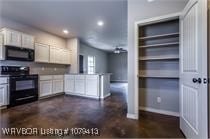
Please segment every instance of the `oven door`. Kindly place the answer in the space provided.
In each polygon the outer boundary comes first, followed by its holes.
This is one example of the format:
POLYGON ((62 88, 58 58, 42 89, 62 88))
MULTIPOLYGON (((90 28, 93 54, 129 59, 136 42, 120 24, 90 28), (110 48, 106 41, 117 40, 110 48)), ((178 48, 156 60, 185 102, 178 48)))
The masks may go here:
POLYGON ((10 106, 15 106, 20 104, 24 104, 30 102, 38 100, 38 75, 22 75, 18 76, 11 76, 10 79, 10 106))
POLYGON ((34 61, 34 50, 30 49, 22 48, 11 46, 7 46, 5 47, 6 49, 5 53, 6 59, 6 60, 10 60, 23 61, 34 61))

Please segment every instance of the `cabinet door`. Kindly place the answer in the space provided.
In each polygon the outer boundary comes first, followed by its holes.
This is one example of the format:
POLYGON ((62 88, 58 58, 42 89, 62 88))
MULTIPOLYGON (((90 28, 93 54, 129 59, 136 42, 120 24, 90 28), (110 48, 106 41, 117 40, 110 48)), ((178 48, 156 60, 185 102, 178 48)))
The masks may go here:
POLYGON ((70 93, 74 93, 75 87, 75 83, 74 76, 72 75, 66 75, 65 78, 65 85, 64 89, 67 94, 70 93))
POLYGON ((24 34, 22 34, 22 47, 32 49, 34 49, 34 37, 30 35, 24 34))
POLYGON ((8 105, 8 85, 0 85, 0 106, 3 106, 8 105))
POLYGON ((50 63, 54 63, 61 64, 62 55, 63 55, 60 48, 52 47, 50 49, 50 63))
POLYGON ((93 96, 98 96, 99 85, 98 76, 99 75, 86 75, 86 92, 85 90, 86 94, 86 95, 93 96))
POLYGON ((35 61, 37 62, 41 62, 48 63, 49 61, 49 45, 40 44, 36 43, 35 46, 35 61))
POLYGON ((53 94, 60 93, 61 93, 65 90, 63 90, 63 84, 64 86, 63 80, 53 80, 53 94))
POLYGON ((78 94, 85 94, 85 76, 83 75, 76 75, 75 78, 75 93, 78 94))
POLYGON ((21 33, 13 30, 10 30, 6 29, 2 32, 4 33, 4 38, 5 36, 4 41, 4 45, 8 45, 21 47, 21 33))
POLYGON ((0 60, 5 60, 5 46, 3 46, 3 42, 4 44, 3 39, 3 35, 4 34, 0 33, 0 60))
POLYGON ((64 64, 68 64, 67 65, 71 64, 71 54, 69 50, 63 50, 63 58, 62 59, 64 60, 62 60, 64 64))
POLYGON ((52 93, 52 84, 53 86, 52 80, 48 80, 50 81, 40 81, 40 89, 39 94, 40 92, 39 96, 42 97, 49 95, 53 94, 52 93))

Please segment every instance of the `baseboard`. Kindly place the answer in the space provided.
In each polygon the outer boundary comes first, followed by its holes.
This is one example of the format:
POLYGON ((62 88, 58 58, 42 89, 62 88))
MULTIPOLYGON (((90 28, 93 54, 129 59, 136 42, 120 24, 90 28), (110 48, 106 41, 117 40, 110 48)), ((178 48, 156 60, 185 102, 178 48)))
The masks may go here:
POLYGON ((100 99, 104 99, 110 96, 111 94, 112 93, 108 93, 108 94, 102 97, 100 97, 100 99))
POLYGON ((76 96, 85 98, 98 99, 99 99, 99 97, 91 96, 84 95, 80 94, 70 93, 71 92, 66 92, 65 95, 76 96))
POLYGON ((138 119, 138 115, 134 114, 127 113, 127 118, 132 119, 138 120, 136 119, 138 119))
POLYGON ((59 93, 58 93, 45 96, 40 97, 39 95, 39 100, 45 99, 57 96, 66 94, 63 92, 59 93))
POLYGON ((139 110, 151 112, 156 113, 167 115, 178 117, 179 117, 179 113, 177 112, 175 112, 163 110, 153 108, 145 107, 139 107, 139 110))

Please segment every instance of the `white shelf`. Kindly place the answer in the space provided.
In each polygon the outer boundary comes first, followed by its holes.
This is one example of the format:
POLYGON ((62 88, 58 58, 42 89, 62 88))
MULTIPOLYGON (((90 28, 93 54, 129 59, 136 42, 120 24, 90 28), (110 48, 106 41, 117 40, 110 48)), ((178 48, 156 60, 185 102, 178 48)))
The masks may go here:
POLYGON ((153 60, 179 60, 179 56, 177 55, 174 55, 170 56, 150 56, 146 57, 148 56, 144 57, 140 57, 139 59, 140 61, 153 60))
POLYGON ((175 75, 154 75, 156 74, 150 75, 144 75, 140 74, 139 76, 138 74, 138 77, 143 78, 160 78, 173 79, 179 79, 179 76, 175 75))
POLYGON ((152 39, 156 39, 164 37, 178 37, 179 35, 179 34, 177 31, 176 33, 172 33, 157 35, 152 36, 142 37, 138 38, 141 40, 152 39))
POLYGON ((167 43, 157 44, 149 45, 139 46, 139 48, 151 48, 154 47, 152 48, 159 47, 167 47, 172 46, 179 45, 179 42, 175 42, 171 43, 167 43))

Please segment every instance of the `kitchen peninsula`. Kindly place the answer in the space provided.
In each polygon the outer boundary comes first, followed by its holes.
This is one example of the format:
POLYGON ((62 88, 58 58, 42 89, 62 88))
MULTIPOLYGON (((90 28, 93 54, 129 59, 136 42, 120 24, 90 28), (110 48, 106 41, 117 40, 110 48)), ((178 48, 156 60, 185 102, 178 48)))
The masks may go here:
POLYGON ((73 95, 86 97, 98 99, 103 99, 109 96, 110 96, 110 73, 101 73, 97 74, 66 74, 64 77, 64 92, 69 95, 73 95))

